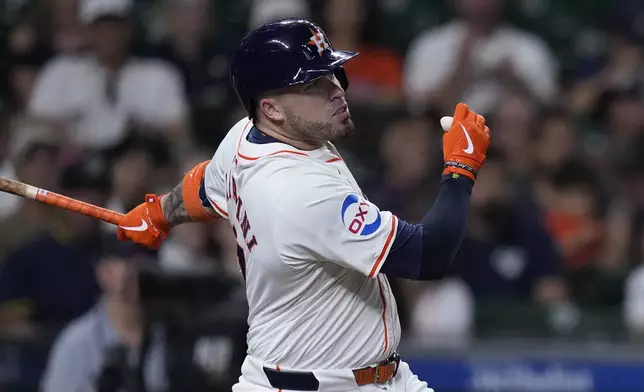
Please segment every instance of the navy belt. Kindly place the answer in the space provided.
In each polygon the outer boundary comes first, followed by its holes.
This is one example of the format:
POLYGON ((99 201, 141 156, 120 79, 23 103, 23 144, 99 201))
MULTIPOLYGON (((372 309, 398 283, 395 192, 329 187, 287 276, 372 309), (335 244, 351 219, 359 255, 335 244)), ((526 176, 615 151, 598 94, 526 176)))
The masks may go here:
MULTIPOLYGON (((311 371, 282 371, 266 367, 262 367, 271 386, 277 389, 300 391, 317 391, 319 388, 319 381, 311 371)), ((397 372, 400 360, 399 354, 395 353, 386 360, 374 366, 353 370, 355 379, 358 386, 369 384, 386 382, 394 378, 397 372)))

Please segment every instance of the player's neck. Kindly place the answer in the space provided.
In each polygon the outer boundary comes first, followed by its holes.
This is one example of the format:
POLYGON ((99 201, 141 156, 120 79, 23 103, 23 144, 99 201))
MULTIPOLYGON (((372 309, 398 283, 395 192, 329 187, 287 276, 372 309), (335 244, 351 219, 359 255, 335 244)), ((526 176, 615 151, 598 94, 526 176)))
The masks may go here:
POLYGON ((299 136, 285 130, 270 126, 266 124, 262 123, 263 124, 257 124, 255 125, 260 131, 266 135, 271 137, 281 142, 292 146, 298 149, 306 151, 311 151, 322 147, 322 144, 311 141, 302 140, 299 136))

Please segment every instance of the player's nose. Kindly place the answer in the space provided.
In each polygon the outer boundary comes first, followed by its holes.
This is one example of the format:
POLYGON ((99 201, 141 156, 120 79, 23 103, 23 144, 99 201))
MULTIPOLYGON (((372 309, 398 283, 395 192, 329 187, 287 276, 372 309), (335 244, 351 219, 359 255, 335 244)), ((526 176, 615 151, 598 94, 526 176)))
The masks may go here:
POLYGON ((342 100, 345 96, 345 92, 344 89, 340 86, 334 83, 332 86, 330 93, 330 100, 332 101, 337 98, 341 98, 342 100))
POLYGON ((326 76, 326 80, 325 81, 328 86, 329 92, 329 98, 331 101, 337 98, 344 98, 345 92, 336 76, 332 74, 326 76))

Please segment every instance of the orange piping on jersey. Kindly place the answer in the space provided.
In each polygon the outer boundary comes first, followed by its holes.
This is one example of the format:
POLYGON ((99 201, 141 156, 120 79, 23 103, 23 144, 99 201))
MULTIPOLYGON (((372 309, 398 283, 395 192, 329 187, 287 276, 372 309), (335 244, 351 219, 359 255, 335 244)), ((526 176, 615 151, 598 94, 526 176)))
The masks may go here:
MULTIPOLYGON (((262 157, 261 156, 255 157, 251 157, 241 154, 239 150, 243 139, 246 135, 248 127, 248 126, 252 124, 252 121, 249 121, 246 125, 238 142, 237 151, 237 155, 241 158, 249 161, 253 161, 258 159, 262 157)), ((288 150, 282 150, 266 155, 270 156, 282 153, 291 153, 299 155, 308 156, 307 154, 300 152, 288 150)))
MULTIPOLYGON (((246 135, 247 127, 252 124, 252 121, 249 121, 246 125, 238 142, 237 151, 237 155, 241 158, 249 161, 253 161, 258 159, 263 156, 251 157, 242 154, 239 150, 243 139, 246 135)), ((265 155, 266 156, 271 156, 284 153, 289 153, 304 156, 308 156, 308 154, 302 152, 289 150, 281 150, 265 155)), ((329 163, 335 162, 341 160, 341 158, 335 157, 324 162, 329 163)))
POLYGON ((397 220, 396 216, 392 215, 391 230, 387 237, 384 245, 379 255, 370 272, 369 276, 370 278, 374 276, 384 258, 384 257, 388 250, 393 237, 396 230, 396 220, 397 220))
POLYGON ((382 317, 384 326, 384 352, 386 353, 388 349, 388 330, 386 320, 386 309, 387 307, 386 302, 382 288, 381 282, 379 278, 377 278, 379 287, 379 290, 381 298, 383 305, 382 317))
POLYGON ((208 199, 215 210, 218 213, 223 217, 227 219, 228 217, 228 213, 213 200, 209 198, 208 199))
MULTIPOLYGON (((279 373, 280 371, 280 367, 278 363, 276 366, 276 369, 279 373)), ((278 392, 282 392, 282 391, 281 387, 279 390, 278 388, 278 392)))
MULTIPOLYGON (((271 156, 283 153, 288 153, 305 156, 309 156, 305 153, 299 152, 298 151, 284 150, 280 150, 266 155, 267 156, 271 156)), ((262 157, 263 156, 253 157, 249 157, 242 154, 238 151, 238 156, 246 160, 253 161, 258 159, 262 157)))
POLYGON ((185 175, 182 181, 182 196, 188 215, 194 220, 200 222, 206 222, 218 218, 218 216, 211 214, 205 209, 199 196, 199 192, 202 181, 204 177, 206 168, 210 161, 211 160, 206 160, 191 168, 185 175))
POLYGON ((240 139, 238 141, 237 151, 239 151, 239 148, 244 137, 245 137, 246 131, 248 128, 248 126, 252 124, 252 120, 249 120, 244 129, 242 132, 240 139))

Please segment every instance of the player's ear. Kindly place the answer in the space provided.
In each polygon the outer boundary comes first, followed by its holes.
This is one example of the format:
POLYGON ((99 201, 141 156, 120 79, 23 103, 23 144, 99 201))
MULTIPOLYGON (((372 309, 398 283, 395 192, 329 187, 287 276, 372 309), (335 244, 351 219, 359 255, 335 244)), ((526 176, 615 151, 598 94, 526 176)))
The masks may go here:
POLYGON ((285 114, 284 109, 280 102, 274 98, 266 97, 259 100, 259 108, 262 113, 269 119, 274 122, 283 122, 285 119, 285 114))

